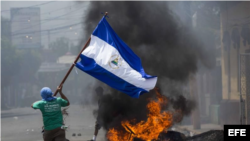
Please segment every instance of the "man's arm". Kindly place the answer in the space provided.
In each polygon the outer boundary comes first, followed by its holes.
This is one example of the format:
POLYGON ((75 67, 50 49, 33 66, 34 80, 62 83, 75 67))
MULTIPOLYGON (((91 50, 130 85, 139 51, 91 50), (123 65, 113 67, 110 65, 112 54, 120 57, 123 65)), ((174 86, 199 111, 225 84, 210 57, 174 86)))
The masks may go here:
POLYGON ((39 101, 34 102, 32 105, 31 103, 31 108, 35 109, 35 110, 40 108, 39 103, 39 101))
POLYGON ((67 106, 71 105, 70 104, 70 103, 68 99, 63 93, 59 91, 60 94, 62 99, 66 100, 68 102, 67 106))
POLYGON ((58 90, 62 99, 66 100, 68 102, 67 106, 71 105, 70 104, 69 100, 68 99, 62 92, 62 86, 57 88, 59 89, 58 90))

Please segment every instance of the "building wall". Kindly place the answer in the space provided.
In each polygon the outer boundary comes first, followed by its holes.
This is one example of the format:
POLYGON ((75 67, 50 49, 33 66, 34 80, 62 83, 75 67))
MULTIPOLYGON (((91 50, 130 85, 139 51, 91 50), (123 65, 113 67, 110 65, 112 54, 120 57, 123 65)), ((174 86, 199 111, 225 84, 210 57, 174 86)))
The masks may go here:
MULTIPOLYGON (((239 91, 240 93, 239 80, 239 53, 246 53, 250 48, 250 2, 245 2, 241 2, 235 3, 229 2, 225 2, 225 6, 221 12, 221 35, 222 43, 221 41, 222 47, 222 58, 221 62, 222 68, 222 100, 220 108, 220 120, 221 124, 241 124, 241 114, 240 112, 242 108, 240 106, 240 98, 239 91), (244 44, 244 39, 242 35, 242 31, 246 31, 249 30, 249 32, 247 36, 249 40, 249 45, 248 43, 244 44), (225 32, 229 32, 229 36, 228 40, 224 40, 228 38, 226 38, 225 32), (242 28, 247 26, 247 30, 242 28), (238 29, 238 35, 236 34, 238 29)), ((247 114, 250 109, 246 108, 245 114, 247 114)), ((248 123, 250 122, 245 122, 245 119, 243 119, 243 124, 248 123)), ((246 117, 249 121, 250 121, 250 116, 246 117)), ((246 89, 248 90, 250 89, 250 87, 246 89)), ((250 104, 248 101, 245 102, 250 104)))
MULTIPOLYGON (((239 34, 241 34, 243 25, 245 24, 249 27, 250 27, 249 22, 250 24, 250 2, 241 2, 237 4, 223 9, 221 13, 221 29, 222 49, 222 58, 221 62, 222 66, 222 85, 223 89, 222 91, 223 99, 226 100, 239 100, 238 78, 238 68, 239 70, 238 61, 237 48, 235 48, 233 44, 234 44, 232 37, 233 30, 237 29, 239 30, 239 34), (224 41, 222 40, 226 37, 222 34, 226 31, 228 31, 230 35, 231 42, 230 47, 230 70, 228 68, 228 50, 226 50, 227 47, 224 41), (230 75, 231 83, 232 84, 228 85, 228 81, 229 77, 228 72, 230 71, 230 75)), ((245 53, 246 49, 250 49, 250 45, 248 45, 244 46, 242 36, 240 36, 240 46, 239 53, 245 53)))

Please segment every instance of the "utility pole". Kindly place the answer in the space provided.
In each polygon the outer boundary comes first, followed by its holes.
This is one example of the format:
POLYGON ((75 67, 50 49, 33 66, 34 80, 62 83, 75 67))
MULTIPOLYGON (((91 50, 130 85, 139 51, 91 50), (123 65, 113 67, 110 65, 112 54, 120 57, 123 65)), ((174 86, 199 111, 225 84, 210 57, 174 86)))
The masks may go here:
POLYGON ((50 41, 50 30, 47 30, 48 34, 48 47, 49 49, 50 41))
POLYGON ((197 90, 197 83, 196 76, 194 74, 190 74, 189 78, 189 82, 190 94, 192 100, 193 100, 197 103, 195 108, 193 112, 192 113, 192 118, 193 128, 196 129, 201 129, 200 120, 199 103, 198 105, 199 97, 197 90))

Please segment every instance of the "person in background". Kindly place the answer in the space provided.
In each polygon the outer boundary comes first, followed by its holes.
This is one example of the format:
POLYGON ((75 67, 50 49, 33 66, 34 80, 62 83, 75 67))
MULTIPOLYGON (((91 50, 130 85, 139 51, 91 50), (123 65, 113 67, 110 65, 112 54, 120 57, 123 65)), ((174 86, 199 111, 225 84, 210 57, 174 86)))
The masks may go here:
POLYGON ((114 103, 112 96, 109 94, 104 94, 104 92, 103 88, 99 86, 95 90, 98 99, 98 103, 97 118, 95 124, 95 128, 93 138, 90 140, 88 141, 96 141, 97 136, 99 131, 102 127, 105 128, 106 128, 104 124, 105 122, 106 124, 106 125, 112 122, 117 116, 122 115, 122 114, 121 110, 117 107, 114 107, 107 111, 104 109, 106 109, 108 105, 109 107, 111 103, 114 103))
MULTIPOLYGON (((95 125, 95 129, 93 137, 90 141, 96 141, 96 139, 98 132, 101 128, 102 127, 101 124, 101 120, 99 115, 98 113, 97 119, 95 125)), ((96 88, 95 91, 98 98, 98 105, 99 109, 98 107, 99 110, 102 104, 102 101, 101 100, 103 96, 103 88, 99 86, 99 87, 96 88)))
POLYGON ((43 137, 44 141, 63 141, 67 140, 66 137, 64 127, 63 117, 61 109, 61 107, 65 107, 70 105, 70 103, 68 99, 62 92, 62 86, 57 88, 59 93, 61 97, 53 97, 53 93, 50 88, 46 87, 42 88, 40 92, 42 99, 42 100, 35 102, 30 106, 34 109, 38 109, 41 111, 43 118, 44 130, 43 137))

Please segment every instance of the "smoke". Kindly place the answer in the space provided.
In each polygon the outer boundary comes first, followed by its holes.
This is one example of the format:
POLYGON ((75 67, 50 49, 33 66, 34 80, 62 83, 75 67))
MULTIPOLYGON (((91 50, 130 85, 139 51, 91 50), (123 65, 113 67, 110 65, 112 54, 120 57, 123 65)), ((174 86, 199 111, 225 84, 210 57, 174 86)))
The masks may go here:
POLYGON ((151 92, 147 94, 140 97, 140 100, 128 97, 127 95, 123 94, 120 93, 113 89, 111 89, 111 93, 106 93, 103 95, 99 93, 95 93, 99 96, 99 100, 98 103, 101 104, 97 110, 98 111, 94 111, 94 115, 96 116, 99 123, 107 130, 114 127, 118 128, 122 126, 120 126, 120 122, 125 119, 130 119, 128 120, 136 119, 136 121, 138 121, 145 120, 147 116, 147 110, 146 106, 149 100, 149 98, 152 98, 154 94, 151 92))
MULTIPOLYGON (((111 26, 124 42, 140 57, 146 73, 158 76, 158 87, 162 88, 161 93, 169 99, 168 105, 164 110, 180 111, 182 116, 190 114, 195 105, 193 101, 188 100, 185 96, 184 87, 188 80, 189 75, 197 71, 197 65, 199 60, 205 64, 203 65, 211 64, 208 59, 204 59, 203 54, 205 54, 201 43, 195 38, 195 34, 193 31, 191 21, 187 20, 188 23, 183 24, 179 18, 168 8, 168 2, 133 2, 129 1, 123 2, 106 2, 95 1, 90 2, 89 9, 84 20, 86 34, 92 33, 101 18, 101 12, 109 12, 107 20, 111 26)), ((103 95, 100 101, 102 104, 96 113, 104 128, 107 130, 114 127, 120 128, 120 122, 125 119, 128 120, 136 119, 136 121, 146 120, 147 112, 146 106, 150 98, 154 98, 156 92, 152 91, 143 95, 138 99, 134 99, 105 85, 97 82, 97 86, 102 85, 107 93, 103 95)))
POLYGON ((175 80, 185 81, 190 73, 195 73, 197 69, 197 62, 200 58, 200 54, 204 54, 201 48, 201 43, 196 40, 189 23, 182 24, 180 20, 171 12, 167 6, 167 2, 132 2, 128 1, 126 2, 91 2, 88 12, 85 19, 85 30, 87 34, 92 33, 101 18, 101 12, 109 11, 109 16, 108 21, 117 34, 121 37, 122 40, 126 42, 135 53, 141 58, 143 66, 148 74, 158 75, 160 79, 166 77, 175 80))

